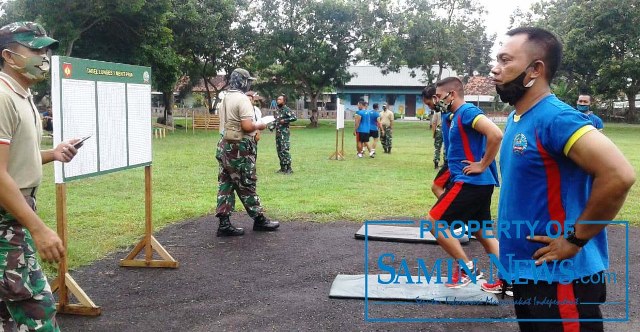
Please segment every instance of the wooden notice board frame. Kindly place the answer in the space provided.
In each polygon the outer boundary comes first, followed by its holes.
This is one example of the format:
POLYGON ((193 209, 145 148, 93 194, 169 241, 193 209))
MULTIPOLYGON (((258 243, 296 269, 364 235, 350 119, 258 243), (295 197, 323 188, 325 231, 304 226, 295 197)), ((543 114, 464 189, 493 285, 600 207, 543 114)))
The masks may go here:
MULTIPOLYGON (((67 191, 66 182, 137 167, 145 167, 145 233, 142 239, 119 265, 126 267, 152 267, 177 268, 179 264, 152 235, 152 193, 151 138, 152 132, 150 98, 151 68, 67 57, 53 56, 52 61, 52 104, 54 112, 54 145, 68 139, 91 134, 93 139, 87 140, 74 160, 67 164, 56 162, 56 208, 57 230, 66 251, 68 247, 67 216, 67 191), (110 159, 124 145, 127 151, 110 159), (144 249, 145 253, 142 259, 135 258, 144 249), (153 260, 154 251, 160 256, 160 260, 153 260), (114 113, 125 119, 114 119, 114 113), (78 110, 83 114, 75 114, 73 110, 78 110), (114 142, 119 142, 121 146, 113 146, 114 142)), ((59 294, 57 308, 60 313, 96 316, 101 314, 101 308, 95 304, 69 274, 66 255, 58 264, 58 277, 52 284, 52 291, 59 294), (70 303, 72 294, 79 303, 70 303)))

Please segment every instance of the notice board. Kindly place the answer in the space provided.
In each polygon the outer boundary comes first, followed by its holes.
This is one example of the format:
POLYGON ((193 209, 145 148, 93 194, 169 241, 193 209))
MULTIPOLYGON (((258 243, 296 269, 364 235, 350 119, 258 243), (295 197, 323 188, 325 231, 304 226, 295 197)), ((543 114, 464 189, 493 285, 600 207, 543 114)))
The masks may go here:
POLYGON ((55 162, 55 182, 60 183, 136 167, 151 165, 152 159, 151 84, 151 69, 146 67, 59 56, 53 56, 51 73, 54 146, 65 140, 89 136, 72 161, 68 163, 55 162))

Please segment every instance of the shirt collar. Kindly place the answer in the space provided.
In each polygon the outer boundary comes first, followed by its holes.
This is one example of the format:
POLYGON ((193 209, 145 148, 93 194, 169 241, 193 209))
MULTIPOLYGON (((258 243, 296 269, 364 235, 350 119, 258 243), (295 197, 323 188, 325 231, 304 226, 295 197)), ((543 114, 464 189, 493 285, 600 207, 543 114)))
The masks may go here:
POLYGON ((20 85, 14 78, 4 72, 0 71, 0 84, 5 84, 13 91, 20 96, 25 99, 32 97, 32 95, 30 89, 24 90, 20 85))

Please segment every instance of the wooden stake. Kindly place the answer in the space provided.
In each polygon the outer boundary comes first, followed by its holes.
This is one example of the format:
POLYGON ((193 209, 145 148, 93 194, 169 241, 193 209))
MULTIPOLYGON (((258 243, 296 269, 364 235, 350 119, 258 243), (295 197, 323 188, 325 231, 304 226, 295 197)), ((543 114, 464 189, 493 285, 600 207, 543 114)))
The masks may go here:
MULTIPOLYGON (((340 151, 339 150, 339 134, 340 130, 338 128, 336 131, 336 141, 335 152, 328 158, 331 160, 344 160, 344 150, 340 151)), ((342 130, 342 148, 344 145, 344 130, 342 130)))
MULTIPOLYGON (((59 261, 58 275, 57 279, 51 284, 52 292, 58 291, 59 299, 57 309, 59 313, 97 316, 101 314, 101 308, 95 305, 93 302, 69 274, 68 271, 67 257, 66 255, 59 261), (81 304, 69 304, 69 290, 80 303, 81 304)), ((56 205, 57 231, 66 252, 68 248, 66 187, 66 184, 56 184, 56 205)))
POLYGON ((152 196, 151 165, 145 167, 145 234, 143 238, 125 258, 120 261, 120 266, 127 267, 152 267, 173 268, 177 268, 179 264, 162 246, 152 235, 152 196), (153 253, 154 249, 164 260, 153 260, 153 253), (138 255, 144 248, 144 260, 136 259, 138 255))

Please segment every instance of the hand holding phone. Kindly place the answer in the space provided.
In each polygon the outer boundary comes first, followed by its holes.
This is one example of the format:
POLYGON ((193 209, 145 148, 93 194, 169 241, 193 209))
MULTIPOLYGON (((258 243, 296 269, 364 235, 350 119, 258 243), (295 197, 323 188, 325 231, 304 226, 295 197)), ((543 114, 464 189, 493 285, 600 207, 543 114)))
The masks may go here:
POLYGON ((84 137, 77 142, 73 145, 76 149, 80 148, 83 144, 83 142, 90 138, 93 135, 89 135, 89 136, 84 137))

